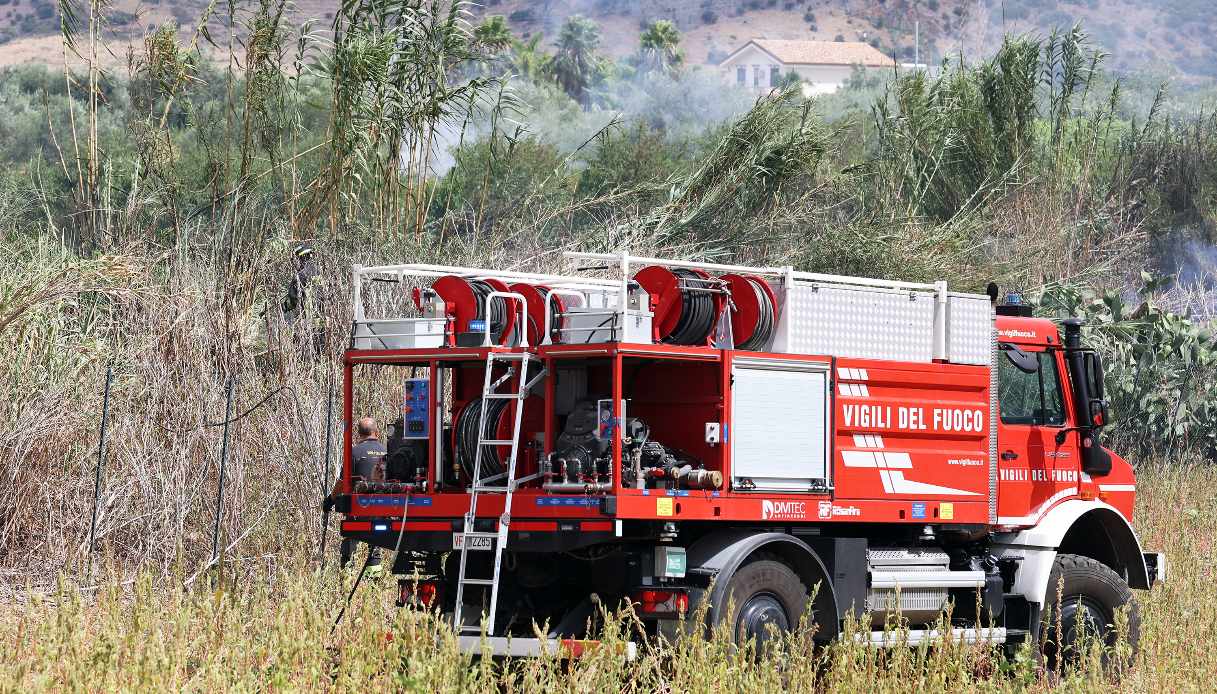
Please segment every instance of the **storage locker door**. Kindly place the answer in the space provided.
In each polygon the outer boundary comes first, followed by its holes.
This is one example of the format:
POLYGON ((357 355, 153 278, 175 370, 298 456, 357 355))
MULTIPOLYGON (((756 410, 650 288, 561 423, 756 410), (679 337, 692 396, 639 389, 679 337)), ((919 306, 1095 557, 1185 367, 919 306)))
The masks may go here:
POLYGON ((777 360, 749 360, 737 359, 733 368, 732 414, 729 438, 731 446, 733 487, 738 490, 755 489, 759 491, 811 491, 827 485, 829 394, 828 364, 777 360))

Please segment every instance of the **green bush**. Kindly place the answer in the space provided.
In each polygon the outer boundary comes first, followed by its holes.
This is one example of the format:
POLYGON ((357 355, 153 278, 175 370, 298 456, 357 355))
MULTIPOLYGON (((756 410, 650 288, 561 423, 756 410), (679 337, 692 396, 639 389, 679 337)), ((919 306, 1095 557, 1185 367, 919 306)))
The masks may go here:
POLYGON ((1142 272, 1142 287, 1131 305, 1119 291, 1102 292, 1073 285, 1057 286, 1046 291, 1039 301, 1042 309, 1052 317, 1084 317, 1086 345, 1095 347, 1104 358, 1106 395, 1111 405, 1112 420, 1108 444, 1113 449, 1169 461, 1189 451, 1209 456, 1217 452, 1217 338, 1208 327, 1156 305, 1154 295, 1171 283, 1172 277, 1156 278, 1142 272))

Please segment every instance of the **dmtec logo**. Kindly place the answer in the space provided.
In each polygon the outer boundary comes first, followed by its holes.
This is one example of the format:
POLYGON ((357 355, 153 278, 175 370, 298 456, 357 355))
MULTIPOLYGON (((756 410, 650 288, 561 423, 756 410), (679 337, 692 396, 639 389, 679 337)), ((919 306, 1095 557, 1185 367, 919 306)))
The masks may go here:
POLYGON ((762 500, 762 520, 802 520, 806 518, 807 510, 807 502, 762 500))

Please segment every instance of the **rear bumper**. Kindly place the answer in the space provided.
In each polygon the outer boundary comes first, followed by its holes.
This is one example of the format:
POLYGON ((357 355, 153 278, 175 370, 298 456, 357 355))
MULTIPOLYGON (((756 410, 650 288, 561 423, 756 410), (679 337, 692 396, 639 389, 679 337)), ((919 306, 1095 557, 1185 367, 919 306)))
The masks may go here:
POLYGON ((1148 582, 1150 587, 1158 583, 1162 583, 1166 581, 1166 557, 1164 553, 1158 552, 1144 552, 1143 555, 1147 572, 1148 582))
POLYGON ((458 643, 462 652, 475 655, 517 657, 538 657, 544 655, 549 655, 567 659, 578 658, 597 650, 611 648, 618 651, 625 660, 634 660, 637 656, 637 644, 633 642, 625 642, 610 646, 599 641, 591 640, 461 636, 458 643))

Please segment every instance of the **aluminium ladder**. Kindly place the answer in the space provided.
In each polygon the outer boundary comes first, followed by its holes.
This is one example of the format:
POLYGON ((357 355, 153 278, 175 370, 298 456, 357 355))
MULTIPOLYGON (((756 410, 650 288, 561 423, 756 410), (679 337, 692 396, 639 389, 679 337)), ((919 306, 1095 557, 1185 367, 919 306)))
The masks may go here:
POLYGON ((490 586, 491 592, 486 623, 487 633, 493 635, 501 574, 502 555, 508 539, 511 506, 514 491, 520 484, 538 476, 533 475, 517 480, 515 475, 524 404, 530 390, 545 374, 544 368, 529 381, 528 376, 529 364, 535 357, 526 352, 496 352, 492 350, 487 352, 481 411, 479 415, 478 438, 470 489, 470 507, 464 518, 464 529, 460 552, 460 565, 453 622, 457 634, 481 634, 480 623, 464 624, 462 620, 465 586, 490 586), (489 405, 492 400, 515 400, 511 440, 488 438, 486 428, 489 405), (502 494, 504 498, 504 509, 498 520, 498 530, 493 532, 479 532, 475 529, 478 501, 482 493, 502 494), (489 539, 493 544, 493 570, 490 578, 477 578, 468 576, 468 555, 472 542, 481 539, 489 539), (485 478, 481 476, 484 451, 487 446, 504 446, 510 445, 510 452, 505 462, 505 471, 485 478), (497 361, 519 362, 518 377, 515 381, 517 388, 514 392, 497 392, 498 387, 515 375, 516 368, 510 365, 505 374, 492 382, 492 371, 497 361), (502 484, 494 486, 487 484, 505 479, 502 484))

